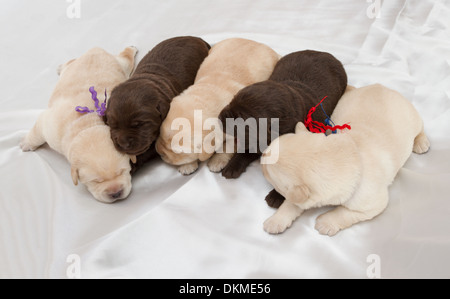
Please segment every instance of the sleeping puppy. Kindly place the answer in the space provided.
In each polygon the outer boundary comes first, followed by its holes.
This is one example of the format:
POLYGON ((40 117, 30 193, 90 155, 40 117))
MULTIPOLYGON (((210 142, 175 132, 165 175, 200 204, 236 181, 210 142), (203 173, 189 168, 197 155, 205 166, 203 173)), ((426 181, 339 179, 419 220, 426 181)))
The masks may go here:
POLYGON ((157 156, 154 146, 154 142, 159 134, 160 126, 167 114, 172 99, 193 83, 199 67, 208 53, 210 46, 200 38, 187 36, 172 38, 164 41, 155 46, 138 64, 134 73, 128 80, 114 88, 111 94, 104 119, 111 129, 111 137, 118 151, 131 155, 137 155, 137 164, 133 165, 133 173, 147 161, 157 156))
MULTIPOLYGON (((223 170, 222 175, 227 178, 238 178, 246 169, 249 164, 259 158, 262 152, 272 140, 271 135, 278 137, 271 129, 272 120, 278 120, 278 135, 294 132, 295 126, 299 121, 304 121, 309 110, 320 102, 327 95, 323 103, 323 108, 327 115, 331 115, 334 108, 347 87, 347 76, 342 64, 335 57, 327 53, 307 50, 292 53, 280 59, 276 65, 272 74, 268 80, 254 84, 243 89, 238 93, 227 107, 220 113, 219 118, 226 134, 236 136, 236 128, 228 122, 241 118, 246 121, 253 119, 257 120, 253 124, 249 121, 244 138, 237 138, 238 146, 238 151, 223 170), (267 129, 260 127, 260 121, 267 121, 267 129), (247 134, 253 130, 254 134, 247 134)), ((320 111, 313 114, 313 121, 324 122, 327 116, 320 111)))
POLYGON ((264 230, 275 235, 284 232, 304 210, 327 205, 339 206, 317 218, 315 228, 322 234, 333 236, 339 231, 359 222, 371 219, 381 213, 388 205, 388 187, 393 181, 397 173, 407 160, 412 151, 419 154, 427 152, 430 144, 425 134, 422 119, 412 104, 398 93, 379 84, 347 91, 338 104, 332 116, 334 123, 350 123, 352 129, 328 136, 308 132, 302 122, 298 123, 295 134, 287 134, 275 140, 265 151, 261 160, 264 176, 286 199, 274 215, 265 221, 264 230), (274 164, 264 164, 265 155, 271 151, 279 151, 279 161, 274 164))
MULTIPOLYGON (((278 54, 266 45, 245 39, 237 38, 233 38, 222 41, 211 48, 209 55, 202 64, 199 70, 194 84, 172 101, 169 112, 161 127, 160 134, 156 144, 156 149, 164 161, 170 164, 179 166, 179 171, 185 175, 193 173, 198 167, 198 161, 208 160, 214 153, 216 149, 222 146, 223 134, 221 129, 217 129, 219 124, 217 118, 220 112, 232 99, 239 90, 248 85, 267 79, 270 75, 279 58, 278 54), (176 123, 180 119, 186 120, 186 124, 176 123), (180 132, 179 127, 184 127, 180 132), (205 123, 209 121, 209 126, 205 123), (199 130, 194 130, 199 126, 199 130)), ((216 153, 208 163, 210 170, 218 173, 228 162, 232 154, 223 153, 216 153)))
POLYGON ((113 56, 102 49, 96 48, 90 50, 82 56, 63 65, 58 70, 60 77, 49 102, 48 109, 43 112, 32 129, 23 140, 20 145, 23 151, 32 151, 47 142, 51 148, 64 155, 71 164, 71 174, 73 182, 76 186, 79 181, 84 184, 96 199, 102 202, 109 203, 126 198, 131 191, 130 156, 121 153, 116 150, 111 140, 109 129, 97 113, 82 114, 74 110, 78 106, 85 106, 91 109, 95 109, 89 90, 92 85, 100 94, 105 90, 112 90, 115 86, 128 78, 134 66, 134 58, 137 51, 135 47, 128 47, 118 56, 113 56))

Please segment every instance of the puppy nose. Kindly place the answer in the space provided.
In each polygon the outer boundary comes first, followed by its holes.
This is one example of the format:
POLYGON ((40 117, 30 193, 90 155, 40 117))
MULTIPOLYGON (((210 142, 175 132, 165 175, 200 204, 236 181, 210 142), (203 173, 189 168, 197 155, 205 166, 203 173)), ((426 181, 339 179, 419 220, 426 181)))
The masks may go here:
POLYGON ((110 198, 115 200, 119 199, 122 195, 123 193, 123 189, 122 189, 117 192, 109 194, 110 198))
POLYGON ((132 137, 128 137, 126 136, 118 139, 118 142, 121 148, 122 147, 124 149, 130 149, 132 146, 134 139, 132 137))

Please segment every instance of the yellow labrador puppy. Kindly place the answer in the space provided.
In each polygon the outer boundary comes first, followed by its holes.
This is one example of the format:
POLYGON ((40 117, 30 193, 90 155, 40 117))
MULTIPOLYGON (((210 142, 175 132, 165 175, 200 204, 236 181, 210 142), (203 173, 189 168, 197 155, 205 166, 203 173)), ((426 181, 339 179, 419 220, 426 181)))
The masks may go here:
POLYGON ((193 85, 187 89, 180 95, 174 98, 170 106, 169 112, 160 129, 160 135, 156 143, 156 149, 164 161, 170 164, 179 166, 179 171, 186 176, 192 173, 198 168, 198 161, 205 161, 211 158, 208 164, 211 171, 220 172, 227 164, 233 153, 218 153, 213 156, 215 150, 223 145, 223 132, 218 130, 219 122, 217 118, 221 111, 233 98, 238 91, 248 85, 265 80, 270 76, 279 58, 278 54, 266 45, 250 40, 238 38, 232 38, 220 42, 212 47, 209 54, 200 67, 193 85), (215 143, 216 137, 220 142, 215 143))
POLYGON ((114 56, 99 48, 92 49, 80 57, 70 61, 59 67, 58 71, 60 78, 49 101, 48 109, 41 114, 36 123, 20 144, 23 151, 32 151, 47 142, 51 148, 64 155, 71 164, 71 174, 73 182, 76 186, 79 181, 86 185, 88 189, 97 200, 107 203, 126 198, 131 191, 130 156, 118 152, 111 141, 109 128, 96 112, 81 114, 75 110, 77 106, 84 106, 89 110, 96 109, 90 91, 91 86, 101 94, 106 90, 110 92, 115 86, 128 78, 134 67, 134 58, 137 51, 135 47, 128 47, 118 56, 114 56))
POLYGON ((303 123, 298 123, 295 134, 284 135, 275 140, 264 153, 279 150, 279 161, 274 164, 262 164, 263 172, 266 178, 286 199, 274 215, 265 221, 264 230, 273 234, 281 233, 291 226, 292 222, 306 209, 328 205, 339 206, 317 218, 315 228, 322 234, 333 236, 339 231, 359 222, 371 219, 381 213, 388 205, 388 187, 393 181, 397 173, 409 157, 412 151, 419 154, 427 152, 430 144, 424 132, 423 121, 411 103, 398 93, 381 85, 374 85, 352 90, 345 93, 339 102, 331 118, 337 124, 350 123, 351 129, 327 136, 323 134, 316 134, 308 132, 303 123))

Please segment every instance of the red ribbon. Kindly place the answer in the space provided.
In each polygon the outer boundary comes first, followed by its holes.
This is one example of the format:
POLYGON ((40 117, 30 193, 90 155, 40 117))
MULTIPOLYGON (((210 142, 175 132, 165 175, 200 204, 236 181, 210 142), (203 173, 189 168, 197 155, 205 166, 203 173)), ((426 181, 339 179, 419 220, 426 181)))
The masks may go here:
POLYGON ((304 123, 306 128, 311 132, 314 133, 325 133, 329 128, 332 132, 338 129, 340 130, 347 129, 351 130, 351 126, 347 124, 345 124, 341 126, 338 125, 333 127, 325 125, 322 123, 315 121, 312 120, 312 115, 316 110, 319 105, 328 97, 326 95, 316 106, 311 108, 307 115, 307 117, 304 123))

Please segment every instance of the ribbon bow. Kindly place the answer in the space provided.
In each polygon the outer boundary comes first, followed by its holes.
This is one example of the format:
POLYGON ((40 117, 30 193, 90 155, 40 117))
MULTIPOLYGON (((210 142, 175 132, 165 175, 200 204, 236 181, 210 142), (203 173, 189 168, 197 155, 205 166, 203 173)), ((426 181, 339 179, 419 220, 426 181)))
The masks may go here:
POLYGON ((76 106, 75 110, 80 113, 91 113, 95 112, 100 116, 104 116, 105 114, 106 109, 107 93, 105 88, 105 98, 104 102, 100 105, 99 106, 99 101, 97 97, 97 93, 94 88, 94 86, 93 86, 89 88, 89 90, 92 96, 92 99, 94 102, 96 109, 95 111, 88 108, 89 107, 76 106))
MULTIPOLYGON (((326 121, 327 125, 325 125, 322 123, 315 121, 312 120, 312 115, 316 110, 319 105, 322 105, 322 103, 327 97, 326 95, 316 106, 311 108, 307 115, 307 117, 304 123, 306 128, 311 132, 314 133, 325 133, 329 128, 332 132, 338 129, 340 130, 347 129, 351 130, 351 126, 347 124, 345 124, 341 126, 337 125, 338 126, 330 126, 330 122, 332 122, 330 118, 325 112, 324 112, 327 117, 326 121)), ((323 106, 322 109, 323 111, 323 106)))

